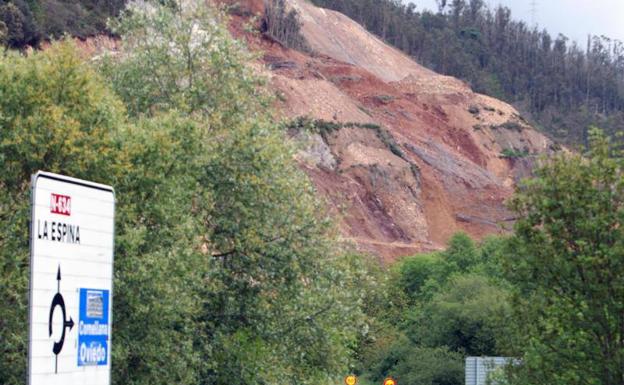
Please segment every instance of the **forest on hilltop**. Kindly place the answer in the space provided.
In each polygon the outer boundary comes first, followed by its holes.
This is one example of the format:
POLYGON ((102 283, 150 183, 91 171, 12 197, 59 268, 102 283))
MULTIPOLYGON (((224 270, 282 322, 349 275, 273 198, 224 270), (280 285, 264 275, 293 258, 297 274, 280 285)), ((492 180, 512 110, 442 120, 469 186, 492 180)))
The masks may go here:
POLYGON ((484 0, 455 0, 441 2, 438 12, 417 9, 415 4, 397 0, 311 0, 314 4, 344 13, 384 40, 415 58, 419 63, 440 73, 457 77, 469 83, 474 90, 510 102, 532 118, 534 124, 560 141, 572 144, 587 144, 589 126, 597 124, 612 134, 624 125, 624 43, 604 36, 589 36, 586 43, 578 43, 560 34, 554 37, 548 32, 514 19, 508 7, 489 8, 484 0))
POLYGON ((0 0, 0 45, 5 45, 12 48, 22 48, 26 46, 32 46, 37 47, 42 41, 63 36, 66 32, 72 36, 83 38, 105 32, 107 19, 116 16, 126 4, 126 0, 77 0, 73 1, 53 0, 0 0))

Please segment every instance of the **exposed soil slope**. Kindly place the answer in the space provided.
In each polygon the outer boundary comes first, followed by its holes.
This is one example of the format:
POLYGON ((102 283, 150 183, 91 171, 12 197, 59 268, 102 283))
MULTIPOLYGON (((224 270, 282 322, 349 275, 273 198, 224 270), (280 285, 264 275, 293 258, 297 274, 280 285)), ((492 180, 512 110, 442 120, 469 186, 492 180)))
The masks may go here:
MULTIPOLYGON (((290 5, 298 10, 303 24, 302 31, 315 53, 310 55, 291 50, 258 35, 246 35, 241 25, 246 17, 234 17, 232 28, 234 34, 247 40, 252 50, 261 51, 265 70, 278 97, 278 107, 284 117, 292 119, 303 116, 326 121, 358 124, 322 133, 306 132, 292 133, 303 146, 299 158, 302 166, 339 215, 344 236, 354 241, 359 248, 388 259, 423 251, 441 248, 453 233, 463 231, 476 238, 504 231, 512 218, 504 204, 519 179, 527 175, 536 156, 553 150, 554 146, 547 138, 529 126, 513 107, 496 99, 473 93, 467 85, 457 79, 439 75, 421 66, 399 51, 387 45, 342 14, 318 8, 302 0, 288 0, 290 5), (380 125, 380 129, 366 123, 380 125)), ((261 0, 242 1, 244 10, 254 13, 263 9, 261 0)))

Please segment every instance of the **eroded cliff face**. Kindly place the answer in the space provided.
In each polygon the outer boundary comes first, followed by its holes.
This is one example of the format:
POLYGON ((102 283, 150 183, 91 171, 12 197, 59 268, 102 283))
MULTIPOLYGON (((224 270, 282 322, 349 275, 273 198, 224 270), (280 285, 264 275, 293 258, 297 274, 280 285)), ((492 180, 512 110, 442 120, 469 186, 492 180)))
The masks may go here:
MULTIPOLYGON (((512 106, 498 100, 472 92, 466 84, 454 78, 439 75, 421 66, 399 51, 387 45, 342 14, 318 8, 302 0, 288 0, 290 6, 298 10, 303 24, 302 31, 314 53, 306 54, 287 49, 259 35, 245 34, 241 25, 248 16, 237 16, 232 21, 233 34, 246 40, 252 50, 261 52, 263 70, 277 96, 277 108, 287 120, 302 117, 320 120, 332 129, 320 130, 292 130, 291 134, 302 147, 298 158, 302 167, 337 214, 345 238, 354 241, 358 248, 389 260, 405 255, 441 248, 455 232, 463 231, 476 238, 506 231, 512 218, 504 203, 511 195, 518 180, 528 174, 536 157, 554 150, 553 143, 531 127, 512 106)), ((248 0, 240 2, 245 14, 258 13, 262 8, 262 1, 248 0)))

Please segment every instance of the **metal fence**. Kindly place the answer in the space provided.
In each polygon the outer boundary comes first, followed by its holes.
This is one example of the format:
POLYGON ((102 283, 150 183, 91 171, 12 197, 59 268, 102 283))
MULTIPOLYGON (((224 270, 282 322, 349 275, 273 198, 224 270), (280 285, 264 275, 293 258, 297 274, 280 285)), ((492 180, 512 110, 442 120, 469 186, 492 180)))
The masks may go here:
POLYGON ((497 384, 488 382, 488 378, 489 374, 498 368, 505 366, 514 359, 505 357, 467 357, 465 365, 465 385, 495 385, 497 384))

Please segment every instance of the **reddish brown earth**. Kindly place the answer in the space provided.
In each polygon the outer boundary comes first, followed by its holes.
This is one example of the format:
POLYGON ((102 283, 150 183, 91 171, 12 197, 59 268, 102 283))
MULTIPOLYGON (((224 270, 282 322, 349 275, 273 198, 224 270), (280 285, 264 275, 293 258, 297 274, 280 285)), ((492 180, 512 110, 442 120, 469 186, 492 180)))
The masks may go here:
POLYGON ((308 132, 292 133, 302 148, 298 157, 301 165, 338 216, 344 237, 353 241, 360 250, 373 253, 387 260, 423 251, 440 249, 455 232, 464 231, 476 239, 507 231, 512 215, 504 206, 519 179, 529 174, 535 156, 552 151, 553 145, 547 138, 529 126, 513 107, 496 99, 474 93, 466 84, 454 78, 439 75, 421 66, 399 51, 388 46, 344 15, 315 7, 304 0, 289 0, 290 5, 298 10, 303 24, 302 31, 314 53, 306 54, 288 49, 259 34, 246 34, 243 27, 251 15, 262 11, 262 0, 243 0, 231 24, 232 34, 245 40, 252 51, 261 52, 262 71, 270 80, 270 85, 278 97, 278 109, 284 118, 291 119, 301 116, 335 122, 376 123, 390 135, 390 140, 381 140, 375 129, 358 127, 342 128, 324 136, 308 132), (530 156, 512 160, 500 156, 504 149, 529 152, 530 156), (391 150, 391 142, 395 142, 399 150, 391 150))

